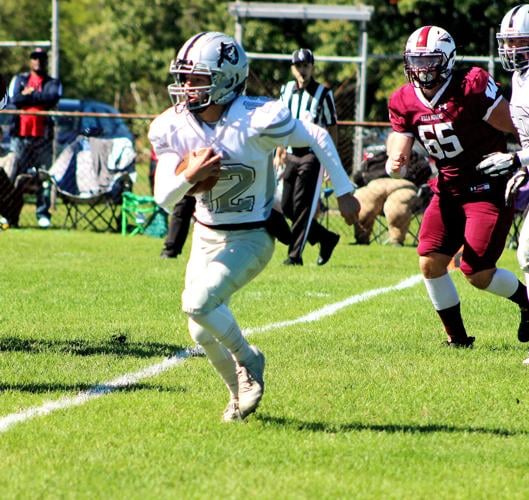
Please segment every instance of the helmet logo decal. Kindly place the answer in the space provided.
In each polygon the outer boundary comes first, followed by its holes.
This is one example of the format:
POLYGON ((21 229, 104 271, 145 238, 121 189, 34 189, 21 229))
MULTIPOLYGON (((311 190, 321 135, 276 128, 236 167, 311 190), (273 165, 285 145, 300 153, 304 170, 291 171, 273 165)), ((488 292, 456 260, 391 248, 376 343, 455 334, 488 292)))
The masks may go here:
POLYGON ((220 47, 220 51, 219 58, 217 64, 218 67, 221 67, 224 61, 228 62, 232 65, 236 65, 239 60, 239 54, 235 44, 231 43, 227 43, 221 42, 220 47))
POLYGON ((442 42, 446 42, 450 43, 454 41, 452 40, 451 36, 447 33, 438 39, 440 40, 438 41, 442 42))

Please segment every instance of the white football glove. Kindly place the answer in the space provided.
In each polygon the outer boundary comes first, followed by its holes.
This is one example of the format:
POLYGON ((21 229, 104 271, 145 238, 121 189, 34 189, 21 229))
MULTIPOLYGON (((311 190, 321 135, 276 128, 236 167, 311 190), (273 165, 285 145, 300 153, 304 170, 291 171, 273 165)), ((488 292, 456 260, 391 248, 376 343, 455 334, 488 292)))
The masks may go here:
POLYGON ((509 180, 507 183, 505 191, 505 202, 506 206, 513 206, 517 194, 519 190, 529 179, 529 173, 525 167, 523 167, 516 172, 509 180))
POLYGON ((476 170, 480 173, 494 177, 507 175, 518 169, 521 165, 520 159, 516 153, 501 153, 497 152, 488 155, 476 166, 476 170))

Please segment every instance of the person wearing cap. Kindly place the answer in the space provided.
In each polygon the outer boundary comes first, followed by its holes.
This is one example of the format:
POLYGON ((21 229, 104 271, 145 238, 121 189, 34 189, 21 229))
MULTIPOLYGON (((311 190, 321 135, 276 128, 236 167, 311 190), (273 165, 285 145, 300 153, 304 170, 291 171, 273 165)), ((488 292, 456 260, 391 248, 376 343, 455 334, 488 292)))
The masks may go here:
MULTIPOLYGON (((31 169, 49 169, 52 163, 53 141, 53 123, 50 117, 39 115, 14 115, 11 127, 12 147, 15 154, 15 162, 11 180, 14 181, 18 175, 26 173, 31 169)), ((10 83, 8 91, 9 103, 13 105, 18 109, 26 111, 45 111, 54 108, 62 95, 62 85, 59 79, 51 77, 47 70, 48 57, 45 49, 37 48, 30 53, 29 72, 20 73, 14 76, 10 83)), ((37 191, 36 214, 39 227, 48 228, 51 224, 49 187, 41 184, 37 191)))
MULTIPOLYGON (((286 156, 284 150, 279 149, 276 154, 276 164, 284 163, 284 171, 282 175, 282 186, 281 205, 283 213, 292 223, 292 236, 285 265, 303 265, 302 254, 306 241, 313 245, 319 242, 320 248, 317 264, 322 265, 328 261, 339 240, 339 235, 326 229, 313 218, 318 204, 323 170, 314 152, 309 148, 295 148, 289 147, 286 156)), ((313 123, 327 129, 335 144, 337 140, 337 116, 332 91, 315 80, 312 75, 314 67, 314 57, 310 49, 301 48, 293 52, 291 60, 291 69, 294 79, 281 87, 281 99, 290 110, 294 118, 313 123)))

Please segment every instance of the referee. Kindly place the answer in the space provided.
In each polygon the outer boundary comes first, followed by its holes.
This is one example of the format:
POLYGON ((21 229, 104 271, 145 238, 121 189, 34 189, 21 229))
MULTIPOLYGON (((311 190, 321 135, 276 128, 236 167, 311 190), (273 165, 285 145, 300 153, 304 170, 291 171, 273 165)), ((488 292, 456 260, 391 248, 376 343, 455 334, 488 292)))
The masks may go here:
MULTIPOLYGON (((315 155, 310 148, 289 148, 286 157, 281 204, 284 215, 291 220, 292 239, 288 249, 288 256, 284 263, 286 265, 303 265, 302 254, 306 241, 313 245, 319 242, 320 248, 317 264, 322 265, 328 262, 339 239, 339 235, 326 229, 313 218, 318 206, 323 170, 315 155)), ((294 118, 309 121, 327 129, 335 144, 337 139, 337 119, 332 91, 314 80, 312 76, 314 65, 314 58, 310 49, 300 48, 292 54, 291 69, 295 79, 282 86, 281 91, 281 99, 290 110, 294 118)))

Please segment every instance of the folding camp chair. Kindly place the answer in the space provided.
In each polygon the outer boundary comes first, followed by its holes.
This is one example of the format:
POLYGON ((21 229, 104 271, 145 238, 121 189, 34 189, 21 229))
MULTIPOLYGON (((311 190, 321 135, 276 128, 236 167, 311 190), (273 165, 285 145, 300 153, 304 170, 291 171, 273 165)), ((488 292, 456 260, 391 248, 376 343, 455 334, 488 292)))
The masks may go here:
POLYGON ((329 227, 329 210, 330 212, 329 203, 329 199, 334 192, 334 188, 327 186, 326 187, 322 187, 320 195, 320 203, 319 212, 317 212, 318 216, 318 222, 328 229, 329 227))
POLYGON ((419 186, 412 208, 412 215, 407 233, 412 238, 412 245, 417 246, 419 241, 418 237, 423 214, 433 195, 433 193, 429 185, 425 183, 419 186))
POLYGON ((127 138, 105 139, 94 137, 78 136, 78 138, 59 155, 49 172, 40 171, 40 174, 51 181, 57 198, 61 200, 65 208, 65 217, 61 227, 71 229, 90 229, 96 231, 120 231, 120 212, 123 192, 131 190, 135 174, 135 160, 136 156, 132 142, 127 138))
POLYGON ((121 235, 128 235, 144 234, 156 215, 161 210, 156 204, 153 196, 140 196, 130 192, 124 192, 121 215, 121 235))

